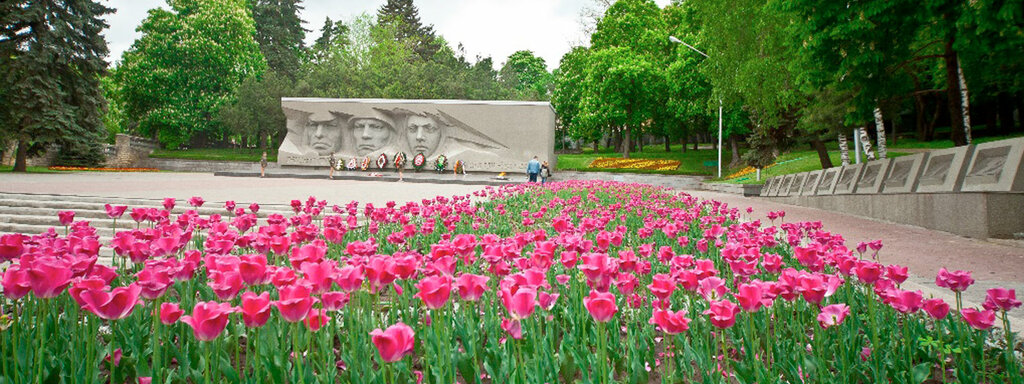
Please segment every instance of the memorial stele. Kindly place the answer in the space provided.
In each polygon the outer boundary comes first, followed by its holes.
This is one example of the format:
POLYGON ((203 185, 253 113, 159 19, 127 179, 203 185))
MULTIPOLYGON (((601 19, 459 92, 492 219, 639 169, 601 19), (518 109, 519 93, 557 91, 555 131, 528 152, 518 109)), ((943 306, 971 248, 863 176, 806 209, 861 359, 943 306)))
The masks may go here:
POLYGON ((413 159, 421 152, 428 163, 424 169, 433 169, 434 162, 443 155, 448 161, 450 171, 455 161, 462 161, 468 171, 477 171, 525 173, 527 162, 535 156, 555 167, 554 143, 555 113, 549 102, 518 101, 426 100, 293 98, 282 98, 282 107, 287 119, 287 134, 279 149, 278 163, 287 166, 327 166, 331 155, 343 163, 355 158, 359 162, 368 157, 372 164, 383 154, 389 159, 385 170, 394 170, 393 160, 396 154, 404 153, 409 162, 405 168, 411 169, 413 159))

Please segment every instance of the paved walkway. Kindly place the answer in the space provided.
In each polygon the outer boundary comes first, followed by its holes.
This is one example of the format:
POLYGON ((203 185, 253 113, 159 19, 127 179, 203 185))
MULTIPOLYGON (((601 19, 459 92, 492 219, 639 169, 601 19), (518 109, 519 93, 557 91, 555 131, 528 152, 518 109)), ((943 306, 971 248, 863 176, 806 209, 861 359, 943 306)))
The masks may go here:
MULTIPOLYGON (((987 289, 997 287, 1015 288, 1019 295, 1024 295, 1024 243, 1012 241, 987 241, 963 237, 948 233, 901 224, 891 223, 812 208, 784 204, 757 197, 746 197, 709 191, 683 190, 700 198, 722 201, 745 212, 746 207, 754 208, 753 216, 767 222, 766 215, 769 211, 786 211, 785 221, 821 221, 825 230, 842 235, 850 248, 862 241, 882 240, 883 246, 879 254, 880 261, 887 264, 898 264, 908 266, 911 276, 903 288, 922 291, 927 295, 944 298, 952 303, 954 298, 950 291, 935 286, 934 279, 939 269, 945 267, 950 270, 972 270, 976 284, 964 292, 965 305, 980 305, 984 300, 987 289)), ((1014 327, 1018 330, 1024 323, 1024 309, 1012 311, 1014 327)))

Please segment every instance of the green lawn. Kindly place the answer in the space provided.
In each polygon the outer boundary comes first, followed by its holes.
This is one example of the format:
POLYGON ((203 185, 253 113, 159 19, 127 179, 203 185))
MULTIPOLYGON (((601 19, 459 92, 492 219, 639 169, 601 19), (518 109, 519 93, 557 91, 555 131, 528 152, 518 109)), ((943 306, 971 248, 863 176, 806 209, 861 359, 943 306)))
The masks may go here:
MULTIPOLYGON (((753 173, 732 179, 722 180, 713 179, 712 181, 727 183, 750 184, 763 184, 767 178, 782 175, 818 170, 822 169, 820 161, 816 151, 799 151, 797 152, 791 152, 781 155, 777 160, 776 165, 762 171, 760 182, 756 178, 756 174, 753 173)), ((830 158, 834 166, 840 166, 840 153, 829 151, 830 158)), ((887 156, 891 158, 909 155, 912 153, 896 152, 889 151, 887 156)), ((854 154, 851 152, 851 161, 854 161, 854 154)))
MULTIPOLYGON (((614 151, 609 148, 601 148, 595 153, 592 148, 584 148, 582 154, 558 154, 557 169, 562 170, 568 170, 588 172, 610 172, 652 174, 713 175, 716 171, 716 166, 704 167, 704 161, 717 161, 717 150, 703 149, 695 150, 688 148, 686 152, 681 152, 681 146, 677 144, 671 146, 671 152, 665 152, 663 144, 645 146, 644 151, 631 153, 631 158, 679 160, 681 164, 678 169, 671 171, 638 170, 622 169, 588 168, 589 164, 597 158, 621 158, 622 154, 614 151)), ((723 154, 723 162, 727 164, 731 160, 730 153, 727 149, 723 154)))
MULTIPOLYGON (((937 139, 930 142, 920 141, 913 138, 902 138, 893 143, 888 145, 889 148, 922 148, 935 149, 952 148, 953 146, 952 140, 948 139, 937 139)), ((1015 134, 996 136, 981 137, 975 138, 972 142, 972 144, 977 144, 1014 138, 1024 136, 1024 133, 1015 133, 1015 134)))
MULTIPOLYGON (((259 162, 262 151, 255 148, 221 149, 204 148, 200 149, 174 150, 156 149, 149 157, 156 158, 186 159, 195 160, 236 161, 259 162)), ((267 150, 268 161, 272 162, 276 162, 277 158, 277 152, 267 150)))
MULTIPOLYGON (((30 166, 26 168, 28 173, 60 173, 60 171, 51 170, 45 167, 36 167, 30 166)), ((9 173, 13 171, 13 166, 6 166, 0 165, 0 173, 9 173)))

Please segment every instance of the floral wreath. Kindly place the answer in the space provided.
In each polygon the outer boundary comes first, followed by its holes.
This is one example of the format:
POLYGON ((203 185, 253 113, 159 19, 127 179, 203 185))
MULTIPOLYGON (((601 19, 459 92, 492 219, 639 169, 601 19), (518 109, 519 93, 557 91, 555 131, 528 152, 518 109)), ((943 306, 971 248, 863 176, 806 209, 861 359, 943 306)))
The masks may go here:
POLYGON ((354 157, 348 160, 346 164, 346 169, 352 171, 350 170, 355 170, 358 166, 357 159, 354 157))
POLYGON ((369 167, 370 161, 369 157, 364 157, 361 163, 360 169, 363 171, 366 171, 369 167))
POLYGON ((396 169, 397 170, 401 170, 404 166, 406 162, 406 154, 403 152, 399 152, 395 154, 394 159, 394 165, 396 169))
POLYGON ((425 155, 421 152, 414 156, 413 161, 412 163, 414 168, 417 172, 423 169, 426 163, 426 159, 425 155))
POLYGON ((435 169, 439 172, 443 172, 447 165, 448 161, 447 157, 444 155, 440 155, 436 158, 435 163, 435 169))
POLYGON ((380 169, 385 169, 388 163, 388 158, 385 153, 381 153, 378 157, 376 161, 376 166, 380 169))
POLYGON ((464 174, 466 173, 465 168, 465 162, 461 160, 457 160, 454 165, 453 170, 454 174, 456 174, 460 173, 464 174))

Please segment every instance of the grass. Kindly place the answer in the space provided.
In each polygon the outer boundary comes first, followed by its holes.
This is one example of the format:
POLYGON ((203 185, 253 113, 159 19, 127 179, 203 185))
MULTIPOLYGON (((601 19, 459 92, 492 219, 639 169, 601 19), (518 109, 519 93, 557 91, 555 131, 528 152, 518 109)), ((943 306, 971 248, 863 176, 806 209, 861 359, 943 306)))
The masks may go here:
MULTIPOLYGON (((895 143, 887 145, 890 148, 896 149, 903 148, 918 148, 937 149, 952 148, 953 146, 952 140, 948 139, 937 139, 929 142, 919 141, 914 138, 900 138, 895 143)), ((977 144, 1013 138, 1024 136, 1024 133, 1017 133, 1013 134, 997 136, 979 137, 973 139, 971 144, 977 144)))
MULTIPOLYGON (((691 146, 685 153, 681 151, 681 144, 671 145, 671 152, 665 152, 663 143, 645 146, 644 151, 631 152, 631 158, 678 160, 681 164, 676 170, 668 171, 641 170, 633 169, 588 168, 589 164, 597 158, 621 158, 622 154, 610 148, 601 148, 595 153, 592 148, 584 148, 582 154, 559 154, 557 166, 559 170, 568 170, 586 172, 606 172, 650 174, 699 175, 713 175, 716 171, 716 167, 704 167, 704 161, 717 161, 717 150, 705 149, 693 150, 691 146)), ((723 162, 727 164, 731 159, 730 152, 726 149, 723 153, 723 162)))
MULTIPOLYGON (((27 173, 62 173, 59 171, 51 170, 45 167, 40 167, 28 166, 27 169, 27 173)), ((8 166, 0 165, 0 173, 13 173, 13 166, 8 166)))
MULTIPOLYGON (((154 158, 185 159, 192 160, 233 161, 258 162, 261 159, 262 150, 255 148, 202 148, 200 149, 170 150, 164 149, 157 149, 149 157, 154 158)), ((275 150, 267 150, 268 162, 277 162, 277 154, 275 150)))

